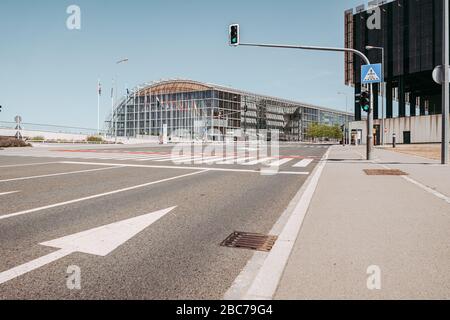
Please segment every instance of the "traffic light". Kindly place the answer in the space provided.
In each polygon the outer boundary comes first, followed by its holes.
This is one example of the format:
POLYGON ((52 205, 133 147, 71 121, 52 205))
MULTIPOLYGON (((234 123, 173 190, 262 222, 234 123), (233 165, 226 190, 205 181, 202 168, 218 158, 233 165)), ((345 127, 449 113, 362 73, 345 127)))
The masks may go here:
POLYGON ((0 114, 2 111, 2 106, 0 104, 0 114))
POLYGON ((238 24, 234 24, 229 26, 229 40, 230 46, 239 46, 240 42, 239 26, 238 24))
POLYGON ((365 91, 361 93, 359 101, 361 107, 364 112, 369 112, 370 108, 370 97, 369 92, 365 91))

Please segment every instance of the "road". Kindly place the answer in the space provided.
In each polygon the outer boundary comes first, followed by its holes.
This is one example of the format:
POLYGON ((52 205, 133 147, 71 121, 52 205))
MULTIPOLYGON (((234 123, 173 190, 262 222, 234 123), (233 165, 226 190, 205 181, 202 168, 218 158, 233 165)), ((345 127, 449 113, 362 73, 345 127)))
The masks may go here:
POLYGON ((278 174, 264 175, 261 171, 263 158, 250 159, 245 163, 225 163, 227 159, 201 158, 195 163, 173 163, 170 148, 165 146, 77 146, 36 147, 29 149, 0 150, 0 299, 221 299, 253 256, 255 251, 221 247, 220 243, 235 231, 241 231, 268 234, 279 219, 328 149, 329 146, 281 144, 280 155, 268 161, 281 164, 278 174), (26 272, 2 283, 2 276, 17 267, 53 253, 59 250, 43 243, 114 223, 138 217, 171 207, 175 208, 104 256, 83 253, 79 250, 26 272), (69 266, 77 266, 81 271, 81 290, 70 290, 67 286, 69 266))

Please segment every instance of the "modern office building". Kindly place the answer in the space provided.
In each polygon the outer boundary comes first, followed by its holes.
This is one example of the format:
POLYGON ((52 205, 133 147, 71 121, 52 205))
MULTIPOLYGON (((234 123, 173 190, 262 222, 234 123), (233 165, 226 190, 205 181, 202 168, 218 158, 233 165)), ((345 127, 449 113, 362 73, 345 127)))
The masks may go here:
MULTIPOLYGON (((434 128, 438 129, 441 118, 442 110, 441 86, 435 83, 432 78, 432 70, 442 62, 443 0, 399 0, 391 1, 370 1, 368 8, 364 5, 345 11, 345 46, 361 51, 367 55, 371 63, 382 63, 382 51, 380 47, 384 49, 384 65, 385 93, 382 86, 374 85, 374 116, 378 141, 380 141, 380 121, 376 120, 382 118, 381 97, 385 97, 386 101, 384 116, 391 125, 386 131, 389 139, 395 132, 399 141, 410 142, 433 142, 440 135, 434 128), (434 130, 431 135, 427 138, 428 130, 434 130), (367 46, 378 47, 368 51, 367 46), (420 119, 410 119, 416 117, 424 117, 420 119), (402 120, 392 121, 393 118, 402 120)), ((355 96, 361 92, 361 59, 351 54, 345 54, 345 84, 355 87, 355 96)), ((362 112, 359 105, 355 104, 355 120, 361 120, 362 112)))
POLYGON ((112 116, 107 119, 108 130, 110 135, 121 137, 165 136, 174 140, 180 139, 218 141, 226 139, 240 139, 246 136, 255 136, 264 131, 278 130, 282 141, 300 141, 307 140, 307 127, 313 123, 323 123, 331 125, 343 125, 354 119, 352 114, 293 101, 251 93, 225 87, 188 80, 167 80, 137 87, 119 102, 115 108, 112 116))

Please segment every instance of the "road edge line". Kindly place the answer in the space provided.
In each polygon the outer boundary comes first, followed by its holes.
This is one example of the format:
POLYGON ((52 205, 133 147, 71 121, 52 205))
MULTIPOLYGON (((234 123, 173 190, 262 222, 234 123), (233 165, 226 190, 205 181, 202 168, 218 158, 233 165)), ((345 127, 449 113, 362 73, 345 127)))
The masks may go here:
POLYGON ((224 295, 223 300, 272 300, 278 287, 292 251, 294 245, 300 233, 302 224, 308 210, 324 168, 326 164, 333 146, 331 146, 324 155, 312 173, 291 201, 284 212, 274 225, 270 233, 273 235, 279 235, 277 242, 270 253, 256 252, 244 268, 224 295))

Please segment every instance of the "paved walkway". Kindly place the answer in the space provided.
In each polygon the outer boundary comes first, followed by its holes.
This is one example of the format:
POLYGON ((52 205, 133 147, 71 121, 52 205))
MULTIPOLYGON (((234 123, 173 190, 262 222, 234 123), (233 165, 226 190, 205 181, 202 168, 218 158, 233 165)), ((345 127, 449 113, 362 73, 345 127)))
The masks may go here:
POLYGON ((362 160, 365 151, 363 147, 333 147, 327 163, 277 292, 274 299, 450 299, 450 167, 440 166, 437 161, 383 150, 376 150, 376 161, 372 163, 362 160), (381 290, 369 290, 367 286, 367 271, 370 266, 379 266, 381 273, 381 290), (367 176, 362 169, 378 169, 387 167, 406 171, 410 176, 367 176))

